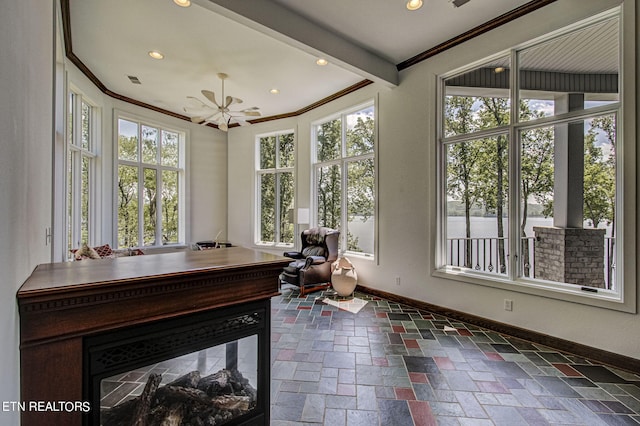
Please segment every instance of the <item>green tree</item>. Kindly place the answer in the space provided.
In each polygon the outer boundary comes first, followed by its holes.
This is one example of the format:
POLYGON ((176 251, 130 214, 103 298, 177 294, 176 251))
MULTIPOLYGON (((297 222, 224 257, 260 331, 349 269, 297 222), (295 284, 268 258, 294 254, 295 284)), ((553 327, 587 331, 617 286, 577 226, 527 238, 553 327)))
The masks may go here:
MULTIPOLYGON (((336 164, 319 167, 318 173, 318 197, 317 201, 318 209, 318 225, 336 229, 340 229, 342 209, 341 199, 342 179, 340 166, 336 164)), ((317 128, 317 144, 316 149, 318 161, 324 162, 339 159, 341 155, 341 141, 342 129, 341 120, 337 119, 320 124, 317 128)))
POLYGON ((615 217, 615 138, 613 116, 605 116, 593 120, 585 138, 584 183, 584 216, 591 226, 597 228, 601 222, 605 222, 609 225, 614 223, 615 217), (602 145, 597 145, 598 135, 604 135, 607 140, 602 145), (602 146, 610 146, 610 153, 605 155, 602 146))
MULTIPOLYGON (((487 209, 495 212, 497 229, 498 255, 501 274, 506 272, 506 262, 504 232, 504 220, 508 188, 508 138, 504 135, 499 135, 495 137, 483 140, 485 146, 480 160, 479 177, 482 183, 480 191, 480 199, 487 209)), ((509 99, 505 98, 490 98, 482 97, 480 101, 480 107, 478 113, 480 125, 480 129, 489 129, 507 125, 510 117, 509 99)))
MULTIPOLYGON (((373 158, 367 157, 352 161, 347 164, 347 222, 351 223, 357 219, 366 222, 375 215, 375 166, 373 158)), ((346 131, 346 150, 347 156, 353 156, 366 155, 374 151, 374 120, 370 117, 358 116, 355 125, 346 131)), ((359 239, 348 229, 347 250, 361 252, 364 250, 359 246, 359 239)))
MULTIPOLYGON (((482 142, 474 141, 459 142, 447 145, 447 195, 459 200, 464 205, 465 225, 465 243, 464 266, 471 267, 471 256, 472 252, 471 235, 471 208, 480 198, 480 187, 476 177, 479 159, 482 149, 482 142)), ((445 100, 445 128, 448 135, 468 134, 477 130, 477 124, 475 120, 473 111, 475 99, 471 97, 457 96, 448 96, 445 100)))

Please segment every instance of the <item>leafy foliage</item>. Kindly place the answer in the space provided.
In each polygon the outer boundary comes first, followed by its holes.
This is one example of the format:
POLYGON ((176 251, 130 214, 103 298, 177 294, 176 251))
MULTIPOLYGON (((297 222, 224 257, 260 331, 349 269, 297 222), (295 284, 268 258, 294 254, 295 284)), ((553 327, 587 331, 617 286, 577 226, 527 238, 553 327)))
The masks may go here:
POLYGON ((375 214, 375 187, 374 134, 375 122, 372 115, 372 107, 350 114, 345 117, 325 122, 316 127, 316 157, 319 164, 316 169, 317 189, 317 224, 347 232, 347 250, 359 252, 371 251, 360 246, 360 236, 355 233, 368 231, 352 231, 357 221, 363 224, 371 224, 375 214), (343 208, 346 208, 346 218, 343 218, 343 208))
POLYGON ((119 123, 118 152, 118 247, 154 246, 179 242, 179 185, 180 173, 178 168, 179 162, 179 137, 177 133, 121 119, 119 123))

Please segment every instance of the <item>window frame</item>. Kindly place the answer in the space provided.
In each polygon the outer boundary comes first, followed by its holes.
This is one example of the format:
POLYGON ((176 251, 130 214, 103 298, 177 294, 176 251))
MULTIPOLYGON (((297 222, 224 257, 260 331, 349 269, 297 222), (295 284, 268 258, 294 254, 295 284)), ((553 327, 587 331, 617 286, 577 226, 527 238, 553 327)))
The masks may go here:
POLYGON ((100 120, 100 108, 79 90, 70 84, 65 99, 65 186, 64 259, 72 261, 73 257, 71 250, 79 248, 84 244, 95 245, 99 229, 95 226, 99 199, 98 189, 100 185, 97 181, 101 129, 100 120), (87 239, 82 242, 82 190, 83 180, 82 165, 85 158, 89 163, 87 191, 87 239), (88 120, 89 125, 88 140, 88 147, 83 147, 82 117, 84 104, 90 108, 88 120))
POLYGON ((260 247, 283 248, 292 248, 296 246, 297 242, 297 227, 295 221, 293 221, 294 229, 293 241, 289 243, 281 242, 280 203, 280 175, 284 173, 291 173, 293 178, 293 192, 294 196, 293 203, 293 209, 295 209, 296 204, 297 184, 296 174, 297 164, 297 135, 295 129, 286 129, 262 134, 255 135, 255 204, 254 237, 253 236, 254 245, 260 247), (261 199, 261 178, 266 175, 275 175, 275 206, 274 241, 262 241, 260 237, 261 235, 261 210, 262 206, 261 199), (275 150, 275 167, 266 169, 261 169, 261 138, 276 137, 275 150), (293 164, 288 167, 280 167, 280 149, 278 141, 280 136, 289 134, 293 136, 293 164))
POLYGON ((114 110, 113 137, 113 219, 113 245, 115 249, 128 248, 153 249, 167 247, 185 247, 187 243, 187 229, 188 203, 187 184, 188 172, 187 168, 188 142, 189 132, 184 129, 142 116, 124 111, 114 110), (160 244, 144 245, 144 192, 144 169, 156 170, 156 193, 162 193, 162 171, 174 171, 178 173, 178 241, 174 243, 162 244, 162 197, 156 197, 156 218, 155 242, 160 241, 160 244), (138 245, 130 247, 119 247, 118 223, 119 215, 118 191, 119 169, 121 165, 137 168, 138 220, 138 245), (141 133, 142 126, 156 128, 158 132, 158 142, 160 142, 163 130, 178 134, 178 166, 170 166, 161 164, 161 149, 157 149, 156 156, 159 162, 155 164, 143 162, 141 145, 142 141, 141 133), (119 138, 119 123, 120 119, 137 123, 138 127, 138 157, 137 161, 120 159, 118 150, 119 138))
POLYGON ((628 23, 621 7, 617 7, 530 41, 500 52, 466 66, 438 76, 437 95, 437 235, 433 276, 529 294, 626 312, 636 312, 635 252, 628 247, 635 247, 635 233, 629 234, 636 228, 630 221, 624 219, 624 208, 635 205, 635 197, 630 191, 629 171, 635 170, 635 157, 626 154, 636 128, 626 129, 624 117, 635 112, 635 105, 624 101, 625 75, 630 72, 623 53, 633 41, 623 38, 623 24, 628 23), (520 182, 521 134, 525 130, 603 116, 611 113, 617 117, 616 170, 616 221, 617 291, 598 289, 597 293, 585 291, 575 285, 543 281, 523 276, 519 259, 519 225, 521 219, 520 202, 520 185, 509 184, 508 216, 510 223, 506 233, 509 239, 509 253, 518 253, 518 256, 509 256, 507 274, 484 273, 447 266, 447 233, 446 148, 448 144, 506 132, 508 136, 509 182, 520 182), (562 36, 569 33, 617 17, 619 25, 619 100, 610 104, 524 121, 517 117, 519 110, 512 105, 519 105, 520 95, 517 72, 512 72, 510 77, 509 96, 511 101, 510 124, 478 132, 448 137, 444 137, 445 99, 445 80, 477 68, 497 58, 509 56, 512 69, 518 69, 518 52, 562 36))
POLYGON ((319 168, 339 165, 341 176, 341 194, 347 194, 348 184, 348 167, 350 163, 371 159, 374 167, 374 222, 372 235, 373 243, 373 252, 371 253, 347 250, 348 244, 348 212, 347 197, 341 197, 340 238, 339 245, 341 254, 377 261, 378 245, 378 227, 379 223, 378 216, 378 154, 378 101, 375 97, 314 121, 311 124, 311 196, 311 223, 318 227, 319 168), (373 107, 374 131, 374 144, 372 152, 364 154, 347 156, 346 134, 347 128, 345 118, 349 115, 365 109, 373 107), (322 161, 318 161, 317 142, 317 126, 337 119, 341 119, 341 136, 340 157, 322 161))

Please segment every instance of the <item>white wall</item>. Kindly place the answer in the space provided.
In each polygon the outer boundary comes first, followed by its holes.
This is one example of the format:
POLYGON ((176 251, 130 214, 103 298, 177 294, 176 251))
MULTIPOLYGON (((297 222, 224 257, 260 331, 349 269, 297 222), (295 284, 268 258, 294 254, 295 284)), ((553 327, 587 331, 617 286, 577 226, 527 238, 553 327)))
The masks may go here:
MULTIPOLYGON (((0 402, 20 401, 19 320, 15 293, 38 264, 52 262, 52 245, 45 240, 46 230, 52 227, 54 119, 54 43, 55 1, 25 0, 3 4, 3 11, 0 16, 0 130, 0 268, 3 278, 0 284, 0 340, 3 344, 0 354, 0 402)), ((190 202, 187 242, 213 238, 222 228, 224 239, 227 225, 227 137, 223 132, 149 111, 111 98, 99 92, 73 65, 67 64, 70 81, 101 108, 102 136, 105 143, 100 150, 103 161, 100 173, 103 184, 101 206, 106 209, 113 202, 109 184, 112 174, 113 108, 187 131, 190 145, 187 167, 189 171, 188 195, 190 202)), ((101 223, 100 242, 110 242, 112 227, 108 214, 100 214, 97 221, 101 223)), ((0 424, 19 424, 19 412, 0 410, 0 424)))
MULTIPOLYGON (((52 107, 54 50, 53 39, 53 1, 27 0, 18 2, 3 2, 0 18, 0 142, 0 268, 2 275, 0 285, 0 340, 2 347, 0 354, 0 401, 19 401, 19 333, 16 292, 35 266, 50 259, 51 247, 45 240, 45 229, 51 226, 52 151, 53 105, 52 107)), ((19 424, 19 412, 0 412, 0 424, 19 424)))
MULTIPOLYGON (((436 233, 436 133, 437 75, 447 72, 532 39, 620 4, 617 0, 563 0, 552 4, 403 71, 400 85, 393 90, 372 85, 301 116, 278 123, 272 122, 231 131, 229 137, 229 194, 238 194, 229 204, 229 234, 231 241, 248 246, 253 243, 251 226, 253 218, 254 140, 256 134, 297 127, 297 199, 298 207, 310 206, 310 122, 378 95, 379 138, 378 143, 378 228, 379 248, 376 262, 354 259, 361 284, 367 286, 579 343, 640 359, 640 340, 628 338, 629 330, 640 330, 640 317, 636 315, 517 292, 510 286, 506 289, 465 283, 433 276, 436 233), (504 298, 513 299, 513 312, 503 311, 504 298), (401 286, 395 286, 395 276, 401 277, 401 286)), ((634 113, 625 122, 626 135, 635 139, 636 104, 635 77, 633 72, 625 75, 627 114, 634 113)), ((626 209, 625 224, 634 234, 637 226, 635 206, 626 209)), ((625 7, 632 12, 624 17, 627 32, 637 18, 633 0, 626 0, 625 7)), ((632 72, 636 58, 633 51, 625 53, 625 62, 632 72)), ((628 284, 635 287, 635 265, 631 265, 628 284)), ((635 164, 627 171, 632 181, 635 177, 635 164)), ((626 197, 635 197, 635 188, 627 188, 626 197)), ((636 247, 626 246, 625 253, 636 253, 636 247)), ((629 40, 634 38, 634 33, 626 33, 629 40)))

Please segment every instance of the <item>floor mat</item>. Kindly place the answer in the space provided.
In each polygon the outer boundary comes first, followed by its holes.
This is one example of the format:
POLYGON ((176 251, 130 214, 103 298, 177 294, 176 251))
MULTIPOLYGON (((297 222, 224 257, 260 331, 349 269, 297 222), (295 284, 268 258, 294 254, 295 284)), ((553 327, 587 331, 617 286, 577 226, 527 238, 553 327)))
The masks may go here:
POLYGON ((338 308, 356 314, 369 302, 355 297, 350 299, 336 299, 324 298, 323 303, 338 307, 338 308))

